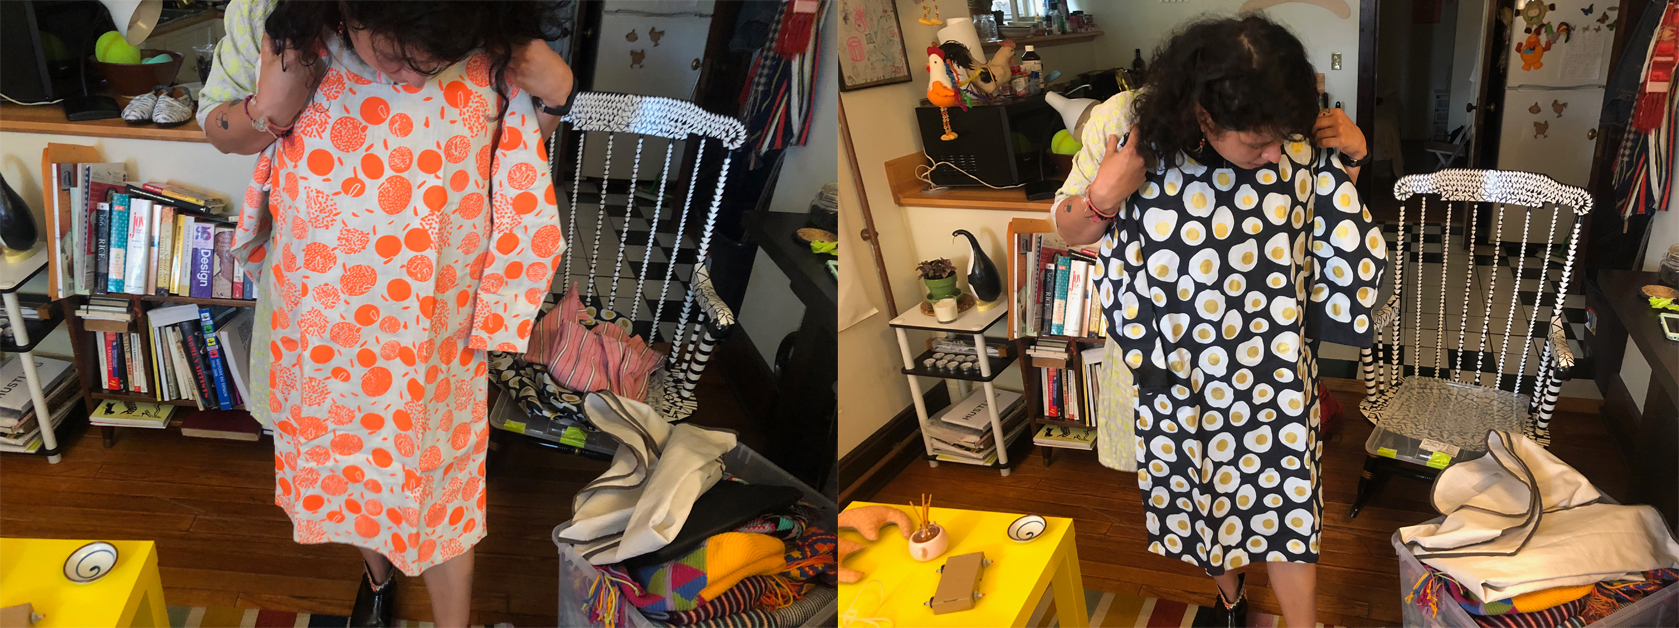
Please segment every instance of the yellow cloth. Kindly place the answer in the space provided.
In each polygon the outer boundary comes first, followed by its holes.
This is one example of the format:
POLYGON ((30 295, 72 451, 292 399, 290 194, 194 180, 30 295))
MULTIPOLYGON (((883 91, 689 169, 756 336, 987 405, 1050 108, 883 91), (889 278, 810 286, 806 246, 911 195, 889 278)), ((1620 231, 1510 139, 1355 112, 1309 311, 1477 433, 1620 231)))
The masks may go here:
POLYGON ((1596 585, 1581 585, 1556 587, 1518 595, 1510 600, 1516 612, 1526 613, 1544 610, 1577 600, 1589 594, 1594 590, 1596 585))
POLYGON ((785 547, 781 539, 761 534, 728 532, 710 537, 706 543, 706 585, 700 592, 700 599, 710 600, 725 592, 744 579, 752 576, 774 574, 785 568, 785 547))

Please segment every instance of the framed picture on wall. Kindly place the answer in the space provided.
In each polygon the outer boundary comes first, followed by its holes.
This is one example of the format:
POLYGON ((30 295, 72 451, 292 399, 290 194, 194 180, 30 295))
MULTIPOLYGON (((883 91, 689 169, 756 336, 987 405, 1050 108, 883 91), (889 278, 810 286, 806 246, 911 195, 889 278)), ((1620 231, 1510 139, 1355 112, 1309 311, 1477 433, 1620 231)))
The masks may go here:
POLYGON ((846 91, 912 81, 895 0, 839 0, 840 16, 838 52, 840 66, 840 89, 846 91))

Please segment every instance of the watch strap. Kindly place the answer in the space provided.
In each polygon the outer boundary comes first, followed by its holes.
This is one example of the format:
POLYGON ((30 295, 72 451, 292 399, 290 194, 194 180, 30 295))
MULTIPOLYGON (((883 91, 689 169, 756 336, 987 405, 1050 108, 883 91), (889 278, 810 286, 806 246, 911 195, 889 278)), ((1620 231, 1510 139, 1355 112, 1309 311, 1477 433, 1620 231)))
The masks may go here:
POLYGON ((548 106, 542 99, 533 95, 531 99, 536 108, 543 113, 554 116, 563 116, 569 113, 572 104, 569 100, 565 103, 557 107, 548 106))
POLYGON ((1373 160, 1373 151, 1367 153, 1363 158, 1356 160, 1350 160, 1343 152, 1343 166, 1347 168, 1354 168, 1366 166, 1373 160))

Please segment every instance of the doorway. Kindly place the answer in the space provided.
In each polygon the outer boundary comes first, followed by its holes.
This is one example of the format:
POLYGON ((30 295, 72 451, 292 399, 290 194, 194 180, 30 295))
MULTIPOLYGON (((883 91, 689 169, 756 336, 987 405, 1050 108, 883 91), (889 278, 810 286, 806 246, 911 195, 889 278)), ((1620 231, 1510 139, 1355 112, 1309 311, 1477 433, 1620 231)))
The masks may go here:
POLYGON ((1361 122, 1374 157, 1362 178, 1368 182, 1363 194, 1371 211, 1378 220, 1396 220, 1399 207, 1390 190, 1401 176, 1450 168, 1493 167, 1497 160, 1498 110, 1504 86, 1504 55, 1493 53, 1506 36, 1496 16, 1500 0, 1365 0, 1360 9, 1370 16, 1361 27, 1361 49, 1373 51, 1374 63, 1360 76, 1360 90, 1369 108, 1361 107, 1361 122))

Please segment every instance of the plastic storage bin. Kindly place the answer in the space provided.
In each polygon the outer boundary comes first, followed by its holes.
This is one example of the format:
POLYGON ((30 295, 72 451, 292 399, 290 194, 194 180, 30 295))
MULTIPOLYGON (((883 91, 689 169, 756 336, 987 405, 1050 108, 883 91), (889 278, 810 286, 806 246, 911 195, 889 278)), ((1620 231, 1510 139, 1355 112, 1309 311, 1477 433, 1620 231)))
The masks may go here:
MULTIPOLYGON (((559 551, 559 594, 558 625, 568 627, 597 625, 590 620, 585 601, 590 584, 599 572, 570 545, 562 542, 559 535, 565 528, 565 523, 553 529, 552 537, 559 551)), ((837 516, 838 508, 833 501, 787 473, 746 446, 738 445, 724 456, 725 470, 749 483, 797 487, 804 493, 804 500, 818 508, 830 521, 837 516)), ((838 613, 836 601, 803 625, 809 627, 836 625, 838 613)), ((655 624, 643 616, 626 600, 621 599, 619 604, 628 609, 628 626, 650 627, 655 624)))
MULTIPOLYGON (((1665 588, 1633 604, 1625 606, 1613 614, 1588 626, 1607 628, 1679 627, 1679 582, 1665 588)), ((1473 628, 1476 624, 1469 614, 1456 603, 1441 603, 1438 616, 1431 616, 1427 609, 1414 604, 1402 602, 1403 622, 1405 627, 1442 628, 1473 628)), ((1397 532, 1390 538, 1400 562, 1401 600, 1407 598, 1417 583, 1426 573, 1427 568, 1413 556, 1400 540, 1397 532)))

